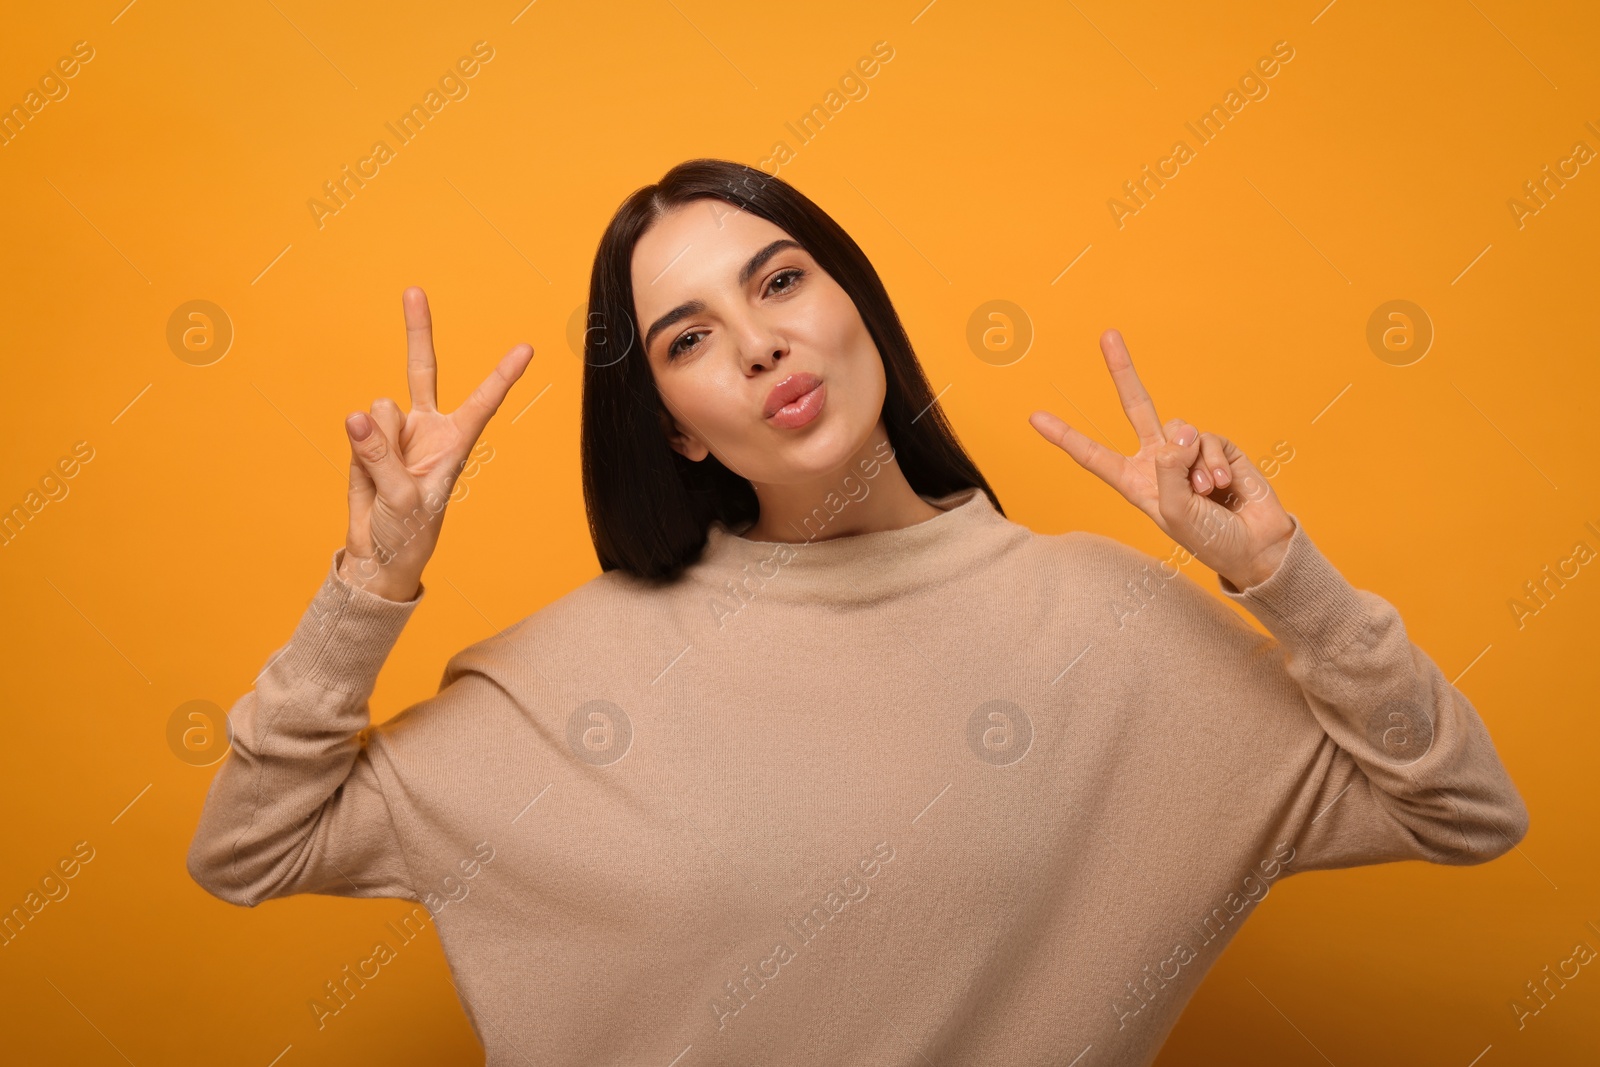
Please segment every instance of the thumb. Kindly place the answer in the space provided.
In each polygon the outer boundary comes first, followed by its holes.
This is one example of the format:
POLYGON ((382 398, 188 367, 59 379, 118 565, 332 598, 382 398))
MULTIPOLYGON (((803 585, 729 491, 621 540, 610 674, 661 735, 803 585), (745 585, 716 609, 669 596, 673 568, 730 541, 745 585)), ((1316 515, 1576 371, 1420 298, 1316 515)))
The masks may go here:
POLYGON ((1154 459, 1157 474, 1158 506, 1160 513, 1171 523, 1184 523, 1191 514, 1192 499, 1196 494, 1189 479, 1189 473, 1198 458, 1200 447, 1198 429, 1185 423, 1168 434, 1166 444, 1157 450, 1154 459))
POLYGON ((359 527, 364 529, 376 492, 376 485, 361 463, 356 451, 356 441, 350 440, 351 448, 349 482, 349 506, 352 531, 359 527))
POLYGON ((353 455, 375 487, 375 494, 396 503, 405 502, 411 487, 411 476, 401 465, 390 442, 378 422, 365 412, 357 412, 346 420, 347 433, 351 440, 353 455))

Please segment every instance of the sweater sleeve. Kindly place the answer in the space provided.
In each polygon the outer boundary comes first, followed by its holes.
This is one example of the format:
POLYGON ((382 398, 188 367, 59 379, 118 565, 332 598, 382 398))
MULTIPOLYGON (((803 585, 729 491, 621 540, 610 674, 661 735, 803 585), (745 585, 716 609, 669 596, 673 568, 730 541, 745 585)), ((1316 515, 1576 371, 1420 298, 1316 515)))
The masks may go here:
POLYGON ((369 698, 382 665, 426 590, 407 602, 391 601, 346 583, 337 573, 345 548, 336 550, 320 591, 301 618, 288 643, 275 652, 257 679, 256 688, 238 699, 227 716, 231 748, 212 781, 187 857, 187 869, 198 884, 226 902, 252 907, 266 899, 300 893, 420 900, 368 750, 369 698))
POLYGON ((1509 851, 1528 831, 1529 815, 1472 703, 1408 637, 1397 610, 1378 594, 1353 588, 1316 547, 1293 514, 1294 529, 1278 568, 1267 579, 1242 591, 1219 575, 1222 595, 1248 609, 1272 635, 1266 653, 1298 685, 1303 703, 1327 736, 1291 788, 1292 810, 1284 827, 1296 847, 1292 870, 1331 869, 1411 859, 1458 866, 1486 862, 1509 851))

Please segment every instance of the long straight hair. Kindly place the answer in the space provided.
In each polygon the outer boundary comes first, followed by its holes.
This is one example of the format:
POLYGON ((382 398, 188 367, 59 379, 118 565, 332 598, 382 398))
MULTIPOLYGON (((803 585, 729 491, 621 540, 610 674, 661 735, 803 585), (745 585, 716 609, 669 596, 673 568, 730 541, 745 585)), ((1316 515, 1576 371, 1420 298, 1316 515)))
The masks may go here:
POLYGON ((673 450, 666 439, 671 422, 644 353, 631 280, 632 258, 638 239, 662 216, 694 199, 713 198, 772 222, 800 244, 850 296, 883 359, 887 387, 882 413, 895 461, 917 494, 935 498, 969 487, 980 487, 1002 515, 999 499, 961 445, 938 403, 883 283, 861 248, 828 214, 788 183, 746 165, 714 159, 693 159, 672 167, 658 183, 639 188, 622 203, 602 236, 593 264, 585 330, 580 451, 584 497, 591 537, 603 571, 621 569, 640 577, 671 580, 703 552, 710 523, 717 519, 733 530, 757 518, 760 504, 751 484, 710 455, 695 463, 673 450))

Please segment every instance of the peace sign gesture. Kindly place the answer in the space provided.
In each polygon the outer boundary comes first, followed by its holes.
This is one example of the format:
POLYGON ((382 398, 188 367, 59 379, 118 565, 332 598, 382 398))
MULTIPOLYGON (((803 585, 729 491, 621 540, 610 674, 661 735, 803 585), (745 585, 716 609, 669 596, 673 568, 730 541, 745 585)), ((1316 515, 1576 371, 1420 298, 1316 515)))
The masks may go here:
POLYGON ((345 581, 392 600, 407 601, 415 597, 423 570, 436 545, 451 490, 479 436, 531 359, 532 346, 517 344, 457 410, 446 415, 436 409, 437 363, 432 341, 431 318, 425 292, 413 286, 402 294, 408 341, 407 374, 412 410, 404 412, 387 396, 373 401, 370 414, 357 411, 345 420, 352 451, 349 492, 350 517, 347 543, 339 574, 345 581))
POLYGON ((1215 433, 1202 433, 1180 418, 1161 423, 1154 404, 1138 376, 1120 333, 1110 328, 1101 335, 1100 346, 1123 407, 1139 439, 1140 448, 1134 456, 1122 456, 1091 439, 1051 413, 1035 411, 1028 420, 1038 432, 1148 515, 1166 534, 1240 590, 1269 578, 1282 558, 1295 525, 1269 485, 1237 445, 1215 433))

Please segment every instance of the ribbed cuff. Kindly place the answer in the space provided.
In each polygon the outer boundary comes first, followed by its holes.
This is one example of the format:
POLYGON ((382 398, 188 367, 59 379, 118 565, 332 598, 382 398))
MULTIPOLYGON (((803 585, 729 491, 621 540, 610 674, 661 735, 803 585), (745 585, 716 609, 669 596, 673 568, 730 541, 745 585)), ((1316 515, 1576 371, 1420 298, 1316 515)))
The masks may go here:
POLYGON ((334 552, 322 586, 300 620, 287 645, 268 666, 295 680, 306 680, 329 691, 370 694, 382 666, 427 589, 422 585, 413 599, 403 602, 393 601, 347 583, 337 574, 346 549, 342 546, 334 552))
POLYGON ((1368 625, 1368 610, 1357 591, 1310 540, 1296 514, 1290 513, 1294 528, 1278 566, 1268 578, 1241 591, 1225 577, 1217 575, 1221 591, 1229 599, 1246 607, 1285 647, 1317 659, 1333 659, 1368 625))

